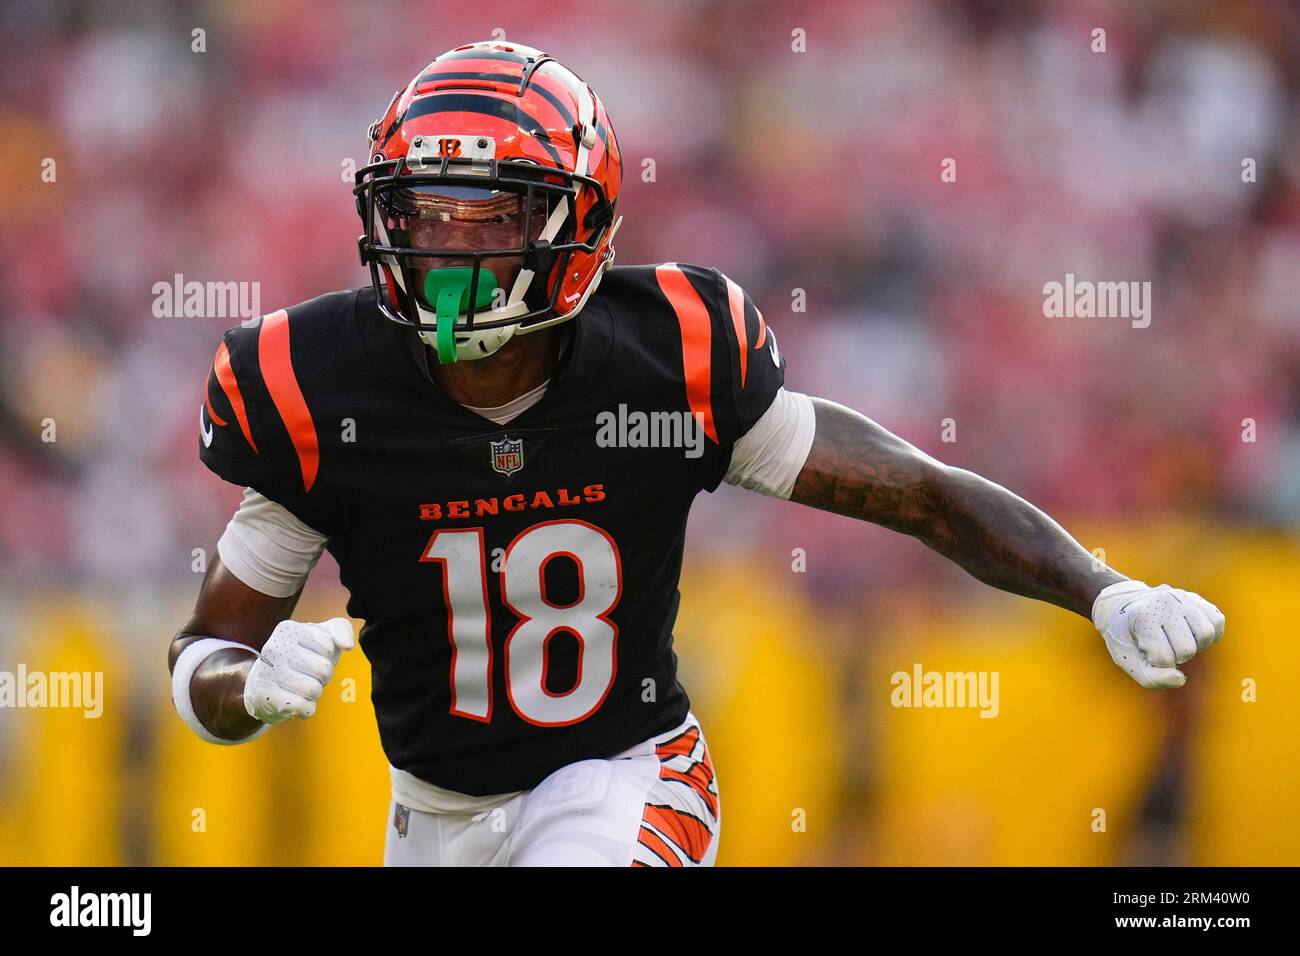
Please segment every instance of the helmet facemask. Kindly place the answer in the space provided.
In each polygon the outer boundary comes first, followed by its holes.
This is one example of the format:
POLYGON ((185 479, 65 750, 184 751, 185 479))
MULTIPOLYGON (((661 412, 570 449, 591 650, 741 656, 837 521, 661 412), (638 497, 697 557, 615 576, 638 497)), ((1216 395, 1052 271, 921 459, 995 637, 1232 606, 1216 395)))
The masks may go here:
MULTIPOLYGON (((413 307, 418 326, 433 326, 419 332, 444 363, 456 361, 465 352, 487 354, 505 342, 514 326, 489 326, 496 321, 515 319, 528 311, 529 292, 537 276, 523 267, 528 245, 540 238, 555 207, 566 201, 562 198, 523 194, 507 190, 437 184, 387 190, 379 195, 379 232, 389 247, 422 251, 388 255, 386 263, 397 287, 407 292, 403 312, 413 307)), ((539 297, 534 290, 530 300, 536 304, 539 297)))
POLYGON ((609 226, 603 223, 586 243, 573 241, 575 200, 579 189, 589 185, 603 198, 599 183, 523 160, 505 161, 441 156, 411 167, 406 158, 375 163, 358 172, 356 194, 366 233, 361 238, 362 263, 370 265, 373 283, 381 292, 380 309, 389 319, 414 328, 444 363, 487 357, 515 335, 555 323, 560 277, 574 250, 591 251, 597 247, 609 226))

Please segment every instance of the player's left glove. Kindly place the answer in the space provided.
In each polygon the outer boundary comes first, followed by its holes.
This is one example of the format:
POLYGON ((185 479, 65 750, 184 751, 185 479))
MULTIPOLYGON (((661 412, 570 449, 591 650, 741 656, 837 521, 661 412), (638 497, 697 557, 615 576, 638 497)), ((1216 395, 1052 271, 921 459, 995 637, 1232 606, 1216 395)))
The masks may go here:
POLYGON ((1187 677, 1174 665, 1184 663, 1222 638, 1226 621, 1219 609, 1197 594, 1165 585, 1153 588, 1141 581, 1125 580, 1104 588, 1094 601, 1091 619, 1105 640, 1112 660, 1137 682, 1147 689, 1178 688, 1185 683, 1187 677))

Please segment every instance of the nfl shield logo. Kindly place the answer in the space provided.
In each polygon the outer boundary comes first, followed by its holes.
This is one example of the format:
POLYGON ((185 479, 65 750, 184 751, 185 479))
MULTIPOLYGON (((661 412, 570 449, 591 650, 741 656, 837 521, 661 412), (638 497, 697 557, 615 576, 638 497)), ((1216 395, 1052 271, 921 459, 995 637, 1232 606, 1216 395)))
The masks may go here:
POLYGON ((507 437, 500 440, 490 441, 491 464, 494 470, 509 477, 522 468, 524 464, 522 439, 511 440, 507 437))

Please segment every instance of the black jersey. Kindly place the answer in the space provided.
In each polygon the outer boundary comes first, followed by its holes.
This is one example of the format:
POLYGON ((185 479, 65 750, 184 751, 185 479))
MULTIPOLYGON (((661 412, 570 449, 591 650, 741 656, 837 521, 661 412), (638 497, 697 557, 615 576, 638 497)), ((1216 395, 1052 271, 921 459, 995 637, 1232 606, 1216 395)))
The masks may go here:
POLYGON ((349 595, 348 614, 365 622, 359 641, 373 669, 373 704, 389 762, 435 785, 476 796, 527 789, 568 762, 613 755, 683 721, 690 704, 677 678, 672 642, 687 513, 698 491, 716 489, 728 466, 733 445, 770 406, 783 381, 784 364, 758 310, 741 289, 715 269, 671 264, 611 268, 578 317, 562 325, 566 343, 543 398, 503 427, 461 406, 433 384, 416 334, 381 317, 370 288, 328 294, 226 332, 207 384, 200 453, 204 463, 225 480, 254 488, 327 537, 349 595))

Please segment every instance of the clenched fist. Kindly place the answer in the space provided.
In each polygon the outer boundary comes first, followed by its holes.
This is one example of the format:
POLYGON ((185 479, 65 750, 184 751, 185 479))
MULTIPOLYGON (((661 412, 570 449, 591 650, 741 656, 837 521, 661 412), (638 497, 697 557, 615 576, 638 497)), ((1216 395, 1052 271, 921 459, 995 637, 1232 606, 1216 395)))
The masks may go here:
POLYGON ((1197 594, 1165 585, 1153 588, 1140 581, 1127 580, 1110 585, 1101 591, 1093 605, 1092 620, 1104 638, 1112 659, 1137 682, 1148 689, 1178 688, 1185 683, 1186 677, 1176 666, 1209 648, 1223 636, 1226 621, 1219 609, 1197 594))
POLYGON ((287 620, 277 625, 253 664, 244 688, 244 706, 249 715, 264 723, 272 724, 294 717, 308 719, 315 713, 316 704, 332 676, 341 654, 356 644, 351 622, 344 618, 334 618, 322 623, 310 623, 287 620))

